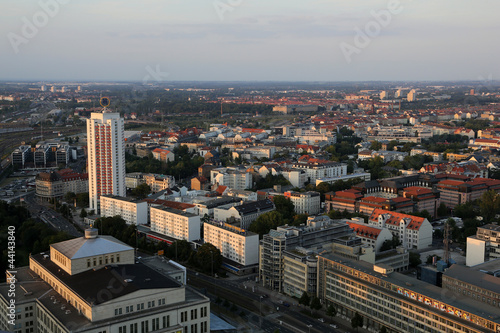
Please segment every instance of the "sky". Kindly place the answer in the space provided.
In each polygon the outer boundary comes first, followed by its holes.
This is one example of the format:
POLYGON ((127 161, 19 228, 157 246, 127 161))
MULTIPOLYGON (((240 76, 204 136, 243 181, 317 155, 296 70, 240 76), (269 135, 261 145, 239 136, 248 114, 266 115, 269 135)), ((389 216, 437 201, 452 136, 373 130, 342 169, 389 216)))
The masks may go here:
POLYGON ((139 0, 0 0, 0 80, 127 81, 141 81, 145 83, 164 81, 366 81, 480 80, 487 78, 497 80, 500 76, 499 0, 386 0, 139 0))

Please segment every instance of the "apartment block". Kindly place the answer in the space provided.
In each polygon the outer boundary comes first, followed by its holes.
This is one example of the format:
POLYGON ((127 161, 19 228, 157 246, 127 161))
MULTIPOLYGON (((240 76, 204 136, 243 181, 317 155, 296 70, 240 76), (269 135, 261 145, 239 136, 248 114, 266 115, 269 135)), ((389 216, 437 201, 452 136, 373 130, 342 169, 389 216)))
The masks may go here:
POLYGON ((204 232, 204 242, 212 244, 220 250, 223 257, 244 266, 246 266, 258 264, 258 253, 259 235, 241 228, 222 222, 208 221, 203 224, 204 232))
POLYGON ((88 174, 83 174, 77 173, 70 169, 64 169, 59 171, 42 172, 37 175, 35 179, 36 190, 35 191, 37 197, 42 200, 61 199, 66 193, 71 192, 76 194, 88 192, 88 174))
POLYGON ((218 221, 229 222, 232 224, 238 224, 243 229, 247 229, 253 221, 254 221, 261 215, 268 212, 275 210, 274 203, 268 199, 261 200, 252 202, 245 202, 240 205, 236 205, 230 204, 226 207, 214 208, 214 219, 218 221))
POLYGON ((148 220, 148 206, 147 202, 131 199, 133 198, 115 196, 113 195, 102 195, 101 198, 101 216, 106 217, 111 217, 119 215, 123 219, 125 220, 127 224, 132 224, 136 225, 143 224, 147 224, 148 220))
POLYGON ((177 239, 191 241, 199 240, 201 229, 200 216, 180 210, 171 208, 161 207, 154 207, 150 206, 150 217, 151 231, 177 239))
POLYGON ((433 230, 432 226, 427 219, 410 215, 390 211, 381 209, 375 209, 371 215, 368 222, 369 225, 381 228, 386 228, 390 230, 392 234, 398 238, 403 246, 408 249, 417 249, 417 250, 429 247, 432 245, 432 238, 433 230))
POLYGON ((252 187, 252 177, 250 173, 244 170, 240 170, 235 168, 218 168, 210 171, 210 179, 212 184, 223 185, 228 187, 232 189, 238 189, 242 190, 247 189, 252 187))
POLYGON ((331 210, 346 211, 352 213, 358 212, 358 206, 359 200, 363 198, 363 196, 361 192, 357 190, 353 189, 347 190, 334 192, 329 192, 325 194, 325 209, 327 213, 331 210))
POLYGON ((302 214, 315 215, 320 213, 320 193, 314 191, 302 192, 298 192, 288 191, 283 194, 287 198, 294 204, 294 211, 298 214, 302 214))

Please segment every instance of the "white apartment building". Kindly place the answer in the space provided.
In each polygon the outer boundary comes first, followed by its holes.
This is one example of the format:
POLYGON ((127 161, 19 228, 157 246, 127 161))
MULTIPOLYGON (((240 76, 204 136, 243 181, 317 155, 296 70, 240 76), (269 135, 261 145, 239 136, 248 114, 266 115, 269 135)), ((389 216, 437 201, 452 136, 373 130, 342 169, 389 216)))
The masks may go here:
POLYGON ((106 217, 111 217, 119 215, 125 220, 127 224, 132 224, 136 225, 143 224, 147 224, 148 218, 148 206, 147 202, 143 201, 134 200, 130 198, 110 195, 103 195, 100 202, 101 208, 101 216, 106 217))
POLYGON ((87 120, 87 149, 88 157, 87 161, 89 177, 89 195, 90 209, 97 210, 99 200, 101 195, 111 194, 124 197, 126 196, 125 177, 124 122, 119 113, 102 111, 102 113, 92 113, 91 118, 87 120))
POLYGON ((214 184, 226 186, 232 189, 242 190, 247 189, 252 187, 252 177, 250 173, 245 171, 239 170, 235 168, 218 168, 210 171, 210 175, 211 183, 214 184))
POLYGON ((294 211, 298 214, 303 214, 314 215, 319 214, 320 210, 320 193, 315 191, 301 192, 297 192, 289 191, 284 193, 285 197, 291 200, 294 205, 294 211))
POLYGON ((397 236, 404 247, 408 249, 415 249, 419 250, 432 246, 432 240, 433 230, 432 226, 426 218, 418 217, 401 213, 380 209, 374 209, 369 219, 368 224, 376 227, 389 229, 393 235, 397 236))
POLYGON ((306 174, 306 178, 310 183, 315 184, 316 180, 320 178, 330 178, 341 177, 347 175, 347 164, 323 160, 311 162, 309 161, 300 161, 292 165, 296 169, 304 170, 306 174))
POLYGON ((259 235, 229 224, 222 222, 205 222, 203 226, 204 228, 204 242, 212 244, 220 250, 223 257, 245 266, 258 264, 259 239, 259 235))
POLYGON ((150 218, 151 230, 158 233, 177 239, 191 241, 199 240, 201 236, 200 233, 201 229, 200 216, 180 210, 171 208, 161 207, 150 207, 150 218))

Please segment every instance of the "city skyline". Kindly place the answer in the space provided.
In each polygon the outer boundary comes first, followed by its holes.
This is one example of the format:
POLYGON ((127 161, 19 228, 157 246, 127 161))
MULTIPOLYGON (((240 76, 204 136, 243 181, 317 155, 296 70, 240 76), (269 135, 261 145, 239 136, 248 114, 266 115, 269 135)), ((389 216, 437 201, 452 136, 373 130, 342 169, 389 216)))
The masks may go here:
POLYGON ((277 1, 270 4, 262 1, 224 0, 189 2, 174 1, 162 2, 153 0, 139 3, 128 1, 118 3, 111 1, 88 1, 84 4, 60 0, 48 0, 13 5, 0 4, 1 14, 0 34, 4 36, 0 44, 4 61, 0 67, 3 80, 140 81, 147 83, 166 81, 327 81, 405 80, 420 81, 478 80, 482 77, 500 77, 493 55, 499 51, 498 45, 493 43, 499 24, 494 14, 500 5, 492 0, 477 4, 458 0, 452 5, 431 2, 395 1, 372 1, 368 3, 357 3, 317 1, 310 3, 277 1))

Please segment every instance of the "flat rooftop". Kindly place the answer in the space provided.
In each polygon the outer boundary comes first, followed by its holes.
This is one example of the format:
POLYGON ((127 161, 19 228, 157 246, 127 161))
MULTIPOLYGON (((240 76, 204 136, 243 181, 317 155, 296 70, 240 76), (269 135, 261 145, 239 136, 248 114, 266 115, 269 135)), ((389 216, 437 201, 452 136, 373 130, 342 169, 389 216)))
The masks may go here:
POLYGON ((48 258, 44 258, 42 254, 36 254, 30 258, 44 267, 66 285, 90 304, 98 305, 104 303, 109 300, 115 299, 142 289, 153 289, 178 288, 182 285, 171 279, 167 278, 163 275, 141 263, 122 265, 108 265, 98 269, 86 271, 75 275, 70 275, 60 268, 48 258), (100 291, 109 289, 109 281, 116 281, 122 284, 123 288, 115 288, 117 291, 111 295, 105 300, 98 296, 100 291))
MULTIPOLYGON (((465 297, 459 294, 455 294, 450 291, 422 281, 412 277, 395 272, 385 275, 373 271, 373 264, 363 261, 350 261, 345 258, 330 254, 326 254, 320 256, 343 264, 344 265, 391 283, 399 287, 410 290, 446 304, 460 309, 500 324, 500 312, 497 307, 465 297)), ((416 300, 409 298, 404 299, 423 307, 429 307, 434 308, 416 300)), ((372 285, 376 289, 381 289, 388 293, 395 292, 383 287, 372 285)), ((459 318, 450 314, 449 316, 455 320, 459 318)), ((445 311, 443 315, 448 315, 445 311)), ((365 281, 364 283, 370 283, 365 281)))

